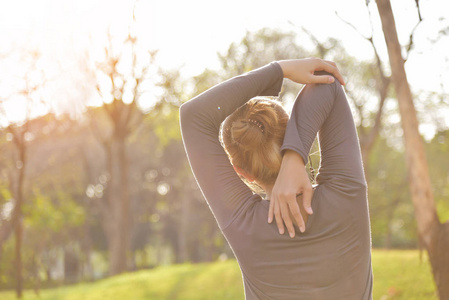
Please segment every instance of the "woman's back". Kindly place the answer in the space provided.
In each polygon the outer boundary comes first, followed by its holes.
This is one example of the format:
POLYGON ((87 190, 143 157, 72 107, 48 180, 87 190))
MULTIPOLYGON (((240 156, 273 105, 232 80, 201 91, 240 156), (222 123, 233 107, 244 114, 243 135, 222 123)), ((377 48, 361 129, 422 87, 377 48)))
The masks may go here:
POLYGON ((310 216, 304 233, 298 233, 294 240, 278 233, 276 226, 266 222, 269 203, 247 189, 233 171, 223 151, 217 148, 218 130, 217 124, 242 102, 254 96, 275 94, 279 92, 279 66, 272 64, 239 78, 231 80, 200 95, 187 112, 181 113, 181 124, 187 118, 187 125, 183 128, 183 137, 192 168, 200 186, 223 232, 230 244, 240 265, 244 279, 246 299, 371 299, 372 275, 371 269, 369 220, 365 184, 358 141, 351 113, 341 86, 337 83, 330 85, 309 85, 300 93, 287 128, 283 148, 297 151, 306 161, 312 143, 319 130, 322 158, 322 164, 317 178, 318 186, 314 194, 312 204, 314 214, 310 216))
POLYGON ((318 186, 314 194, 312 205, 314 213, 309 219, 304 233, 297 232, 297 236, 292 239, 286 235, 280 235, 276 227, 266 222, 269 203, 264 200, 257 201, 223 231, 237 258, 243 274, 247 299, 370 299, 371 289, 371 271, 369 229, 367 222, 367 209, 362 200, 366 197, 366 189, 362 186, 345 195, 331 186, 325 184, 318 186))

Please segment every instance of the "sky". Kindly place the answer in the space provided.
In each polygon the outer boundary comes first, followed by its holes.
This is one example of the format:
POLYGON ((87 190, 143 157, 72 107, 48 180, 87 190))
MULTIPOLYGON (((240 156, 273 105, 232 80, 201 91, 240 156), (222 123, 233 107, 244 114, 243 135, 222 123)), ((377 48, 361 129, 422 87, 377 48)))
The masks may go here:
MULTIPOLYGON (((364 0, 317 0, 313 1, 293 0, 268 1, 240 0, 216 1, 206 0, 139 0, 136 5, 137 34, 147 48, 158 50, 157 61, 162 68, 179 69, 185 78, 201 73, 206 68, 218 68, 217 52, 224 52, 231 43, 240 41, 247 31, 254 31, 266 27, 292 32, 302 26, 306 28, 322 41, 329 37, 340 39, 348 52, 362 60, 372 59, 373 53, 370 45, 353 29, 340 20, 335 13, 352 24, 365 36, 371 35, 371 28, 364 0)), ((53 83, 45 96, 46 99, 79 98, 87 90, 82 77, 75 75, 82 66, 81 57, 87 53, 92 56, 104 46, 105 34, 109 28, 114 33, 125 32, 131 22, 134 1, 102 0, 0 0, 0 66, 3 70, 0 75, 0 98, 21 84, 19 78, 28 71, 20 63, 25 59, 18 54, 27 49, 37 49, 41 52, 46 73, 53 83)), ((423 90, 440 93, 442 78, 449 78, 449 38, 444 38, 433 44, 430 40, 436 38, 440 29, 449 26, 449 19, 442 19, 449 8, 449 2, 444 0, 421 0, 421 13, 424 19, 416 31, 416 47, 405 66, 413 92, 423 90)), ((406 45, 410 31, 418 21, 415 0, 392 0, 400 41, 406 45)), ((373 14, 374 38, 383 59, 388 58, 374 1, 370 1, 370 10, 373 14)), ((7 107, 9 119, 16 120, 23 116, 23 104, 17 99, 7 107)), ((46 110, 43 106, 35 112, 46 110)), ((59 108, 67 107, 60 103, 59 108)), ((348 78, 352 74, 343 74, 348 78)), ((449 86, 445 85, 446 93, 449 86)))

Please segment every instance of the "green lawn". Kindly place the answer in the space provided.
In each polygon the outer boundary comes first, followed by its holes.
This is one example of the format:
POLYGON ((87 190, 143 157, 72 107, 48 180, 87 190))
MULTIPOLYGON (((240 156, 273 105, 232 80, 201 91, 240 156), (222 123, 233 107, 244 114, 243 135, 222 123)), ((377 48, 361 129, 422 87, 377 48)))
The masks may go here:
MULTIPOLYGON (((23 300, 139 300, 143 299, 160 300, 199 300, 244 299, 240 271, 234 259, 229 261, 200 264, 187 264, 170 266, 120 275, 93 283, 80 284, 73 286, 41 291, 40 297, 35 296, 33 292, 26 290, 23 300)), ((373 250, 374 288, 374 298, 383 300, 396 299, 412 300, 436 299, 435 289, 426 255, 423 255, 423 262, 419 262, 419 252, 410 250, 404 251, 397 251, 373 250)), ((0 296, 0 300, 10 300, 15 299, 14 292, 2 292, 0 296)))

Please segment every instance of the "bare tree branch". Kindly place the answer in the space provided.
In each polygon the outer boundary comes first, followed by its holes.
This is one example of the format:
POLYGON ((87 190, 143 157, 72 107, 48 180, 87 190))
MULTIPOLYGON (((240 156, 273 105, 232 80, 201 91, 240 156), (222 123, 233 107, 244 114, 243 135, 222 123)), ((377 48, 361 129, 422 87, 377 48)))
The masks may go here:
POLYGON ((355 31, 364 39, 368 41, 371 41, 373 39, 372 34, 370 36, 366 36, 361 33, 357 28, 356 26, 351 23, 347 21, 342 17, 339 15, 337 11, 335 11, 335 15, 344 23, 349 26, 355 31))
MULTIPOLYGON (((361 133, 360 139, 362 154, 365 170, 367 169, 366 161, 368 156, 381 129, 383 109, 386 100, 391 79, 390 77, 385 75, 383 64, 373 38, 374 27, 371 12, 368 6, 370 1, 368 0, 365 2, 368 13, 371 29, 371 36, 364 36, 354 25, 340 17, 337 12, 335 12, 338 18, 353 29, 364 39, 370 43, 374 53, 377 68, 379 76, 378 81, 380 85, 378 89, 379 97, 379 102, 375 118, 374 119, 374 124, 367 133, 363 126, 358 127, 361 133)), ((363 119, 363 117, 360 106, 359 113, 363 119)))
MULTIPOLYGON (((358 115, 360 119, 360 124, 364 123, 363 122, 364 117, 363 116, 363 105, 361 105, 357 104, 356 99, 357 98, 351 90, 346 89, 345 92, 353 104, 356 109, 358 115)), ((358 128, 359 130, 360 136, 364 136, 365 134, 365 130, 366 130, 363 126, 359 126, 358 128)))
MULTIPOLYGON (((371 13, 368 7, 367 8, 370 22, 371 30, 371 34, 370 36, 366 36, 361 33, 357 28, 356 26, 345 20, 336 12, 335 13, 338 18, 344 23, 351 27, 352 28, 364 39, 370 43, 373 49, 376 60, 376 62, 377 66, 382 78, 386 77, 383 70, 382 62, 379 55, 378 51, 373 39, 373 30, 374 32, 373 26, 371 13)), ((369 2, 370 1, 367 1, 367 6, 369 2)))
POLYGON ((410 53, 413 48, 414 44, 414 35, 416 30, 422 21, 423 20, 421 15, 419 3, 419 0, 415 0, 417 8, 418 17, 419 19, 417 23, 412 30, 409 36, 409 42, 407 46, 406 47, 406 56, 404 60, 405 63, 408 59, 410 53))
POLYGON ((418 16, 420 21, 422 21, 422 18, 420 9, 419 0, 415 0, 416 3, 418 16))
POLYGON ((374 120, 374 124, 372 128, 368 134, 364 136, 364 138, 363 143, 365 148, 371 149, 380 131, 383 111, 384 105, 387 97, 386 96, 387 88, 389 84, 390 80, 390 78, 388 78, 388 84, 383 88, 380 91, 379 103, 377 113, 376 111, 376 116, 374 120))

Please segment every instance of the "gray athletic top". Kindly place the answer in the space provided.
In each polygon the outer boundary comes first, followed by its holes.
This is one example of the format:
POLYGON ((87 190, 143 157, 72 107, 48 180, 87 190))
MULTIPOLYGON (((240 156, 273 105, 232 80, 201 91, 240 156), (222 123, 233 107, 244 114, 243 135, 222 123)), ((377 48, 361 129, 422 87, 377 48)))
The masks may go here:
POLYGON ((193 172, 222 232, 231 246, 240 266, 243 277, 246 299, 342 299, 349 300, 372 299, 371 239, 367 198, 367 187, 364 175, 358 139, 352 115, 343 90, 339 82, 327 85, 315 84, 306 85, 297 97, 288 125, 282 149, 291 149, 300 154, 306 163, 314 139, 318 132, 321 151, 321 164, 317 178, 318 185, 313 195, 312 206, 314 214, 309 217, 304 234, 297 230, 295 238, 291 239, 288 234, 280 235, 275 223, 267 223, 269 202, 252 193, 235 172, 218 139, 220 125, 233 111, 255 96, 278 96, 283 82, 283 72, 278 63, 272 63, 263 67, 219 84, 182 105, 180 110, 183 141, 193 172))

